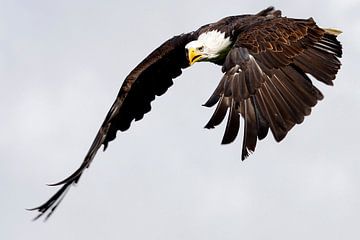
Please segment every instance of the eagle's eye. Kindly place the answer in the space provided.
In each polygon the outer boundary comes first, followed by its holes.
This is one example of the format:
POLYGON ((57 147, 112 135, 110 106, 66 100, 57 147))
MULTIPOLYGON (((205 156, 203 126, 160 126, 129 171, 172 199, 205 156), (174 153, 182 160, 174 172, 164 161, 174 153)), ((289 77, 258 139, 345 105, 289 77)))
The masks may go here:
POLYGON ((198 49, 201 53, 204 49, 204 46, 200 46, 202 47, 198 47, 198 49))

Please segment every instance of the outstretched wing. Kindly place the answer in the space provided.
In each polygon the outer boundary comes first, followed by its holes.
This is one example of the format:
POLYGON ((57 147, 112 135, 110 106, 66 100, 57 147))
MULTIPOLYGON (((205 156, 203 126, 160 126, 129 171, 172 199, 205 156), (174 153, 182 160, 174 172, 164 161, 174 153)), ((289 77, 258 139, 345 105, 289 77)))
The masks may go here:
POLYGON ((80 167, 72 174, 67 178, 62 181, 50 186, 55 186, 62 185, 60 189, 46 202, 40 206, 29 210, 36 210, 40 212, 36 219, 40 218, 43 214, 47 214, 46 218, 50 217, 65 195, 71 185, 78 182, 84 170, 88 168, 102 144, 105 150, 109 142, 115 139, 117 130, 123 131, 127 130, 133 120, 137 121, 143 118, 144 114, 150 111, 151 107, 150 103, 155 99, 155 96, 159 96, 165 93, 168 88, 174 83, 171 81, 182 73, 181 69, 189 66, 185 51, 185 45, 189 42, 197 38, 196 32, 191 33, 176 36, 167 41, 154 51, 146 58, 128 75, 123 83, 116 99, 109 111, 80 167))
POLYGON ((313 85, 307 74, 311 74, 316 79, 328 85, 332 85, 341 64, 338 59, 342 54, 342 48, 334 32, 319 28, 312 19, 302 20, 285 18, 278 15, 265 15, 254 18, 251 23, 245 26, 241 22, 235 31, 239 31, 237 39, 233 47, 228 54, 223 65, 224 75, 217 88, 205 105, 210 107, 218 103, 215 112, 205 127, 212 128, 221 123, 230 108, 227 124, 222 143, 226 144, 231 142, 236 138, 239 128, 240 114, 244 119, 244 131, 242 155, 243 160, 255 149, 257 141, 265 138, 270 128, 276 141, 281 141, 295 124, 299 124, 303 121, 305 116, 310 114, 311 108, 324 97, 319 90, 313 85))

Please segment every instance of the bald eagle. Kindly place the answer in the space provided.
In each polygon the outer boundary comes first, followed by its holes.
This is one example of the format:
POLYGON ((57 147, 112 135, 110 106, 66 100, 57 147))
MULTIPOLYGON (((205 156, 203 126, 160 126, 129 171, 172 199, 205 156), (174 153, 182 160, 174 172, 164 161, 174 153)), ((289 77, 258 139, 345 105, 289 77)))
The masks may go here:
POLYGON ((45 214, 47 219, 59 205, 71 185, 77 183, 85 169, 89 167, 101 145, 106 149, 109 142, 115 139, 117 131, 126 131, 133 120, 138 121, 151 109, 151 101, 163 94, 173 84, 172 80, 181 74, 182 70, 198 62, 210 62, 222 66, 223 78, 204 106, 209 107, 217 106, 205 128, 211 129, 220 124, 227 115, 226 126, 222 144, 232 143, 238 134, 240 123, 240 115, 243 119, 243 139, 241 159, 248 157, 250 152, 254 152, 258 140, 264 139, 270 129, 276 141, 280 142, 295 124, 300 124, 319 100, 323 99, 323 95, 312 83, 310 76, 328 85, 333 85, 333 81, 341 65, 342 47, 337 38, 340 30, 319 28, 313 19, 297 19, 282 17, 280 11, 270 7, 258 13, 226 17, 216 22, 202 26, 198 30, 171 38, 156 49, 131 71, 124 81, 118 94, 81 165, 76 171, 64 180, 53 185, 62 186, 49 200, 40 206, 32 209, 39 212, 35 220, 45 214))

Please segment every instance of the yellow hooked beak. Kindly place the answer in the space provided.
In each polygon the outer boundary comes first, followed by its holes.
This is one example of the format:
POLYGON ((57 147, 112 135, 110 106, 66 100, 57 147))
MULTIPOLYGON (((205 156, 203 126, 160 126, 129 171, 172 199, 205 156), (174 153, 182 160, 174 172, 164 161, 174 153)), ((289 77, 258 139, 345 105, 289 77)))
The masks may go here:
POLYGON ((200 52, 195 48, 189 48, 188 51, 188 56, 189 64, 192 65, 196 62, 202 59, 203 56, 201 52, 200 52))

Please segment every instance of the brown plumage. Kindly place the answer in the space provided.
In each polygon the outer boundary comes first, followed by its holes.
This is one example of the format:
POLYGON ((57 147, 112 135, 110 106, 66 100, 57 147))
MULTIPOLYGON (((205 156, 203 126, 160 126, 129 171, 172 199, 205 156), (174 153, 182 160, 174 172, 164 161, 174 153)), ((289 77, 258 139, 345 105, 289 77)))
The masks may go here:
POLYGON ((126 78, 116 99, 99 130, 81 166, 70 176, 55 185, 63 185, 49 200, 39 207, 30 209, 40 211, 36 219, 47 213, 47 219, 60 203, 70 186, 78 182, 83 172, 91 163, 100 147, 104 144, 104 150, 115 137, 118 130, 123 131, 127 130, 133 120, 140 120, 151 108, 150 103, 158 96, 162 95, 173 84, 172 80, 181 74, 182 70, 190 65, 185 52, 185 45, 197 39, 201 34, 214 30, 222 32, 231 39, 231 46, 226 54, 216 59, 208 60, 222 66, 224 75, 219 84, 204 106, 211 107, 217 104, 214 113, 205 127, 213 128, 221 123, 228 114, 224 136, 222 140, 223 144, 232 143, 238 134, 240 126, 240 114, 244 120, 243 143, 241 159, 245 159, 251 152, 255 151, 257 141, 266 137, 270 129, 276 141, 281 141, 293 126, 302 122, 305 116, 309 115, 313 106, 324 97, 321 93, 313 84, 308 74, 328 85, 332 85, 341 64, 338 59, 342 54, 342 48, 340 43, 336 38, 337 30, 326 30, 318 27, 312 18, 306 20, 281 17, 281 12, 270 7, 254 15, 244 15, 227 17, 215 23, 206 25, 193 32, 176 36, 167 41, 154 51, 137 66, 126 78))

